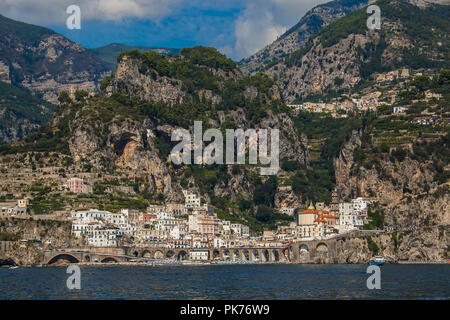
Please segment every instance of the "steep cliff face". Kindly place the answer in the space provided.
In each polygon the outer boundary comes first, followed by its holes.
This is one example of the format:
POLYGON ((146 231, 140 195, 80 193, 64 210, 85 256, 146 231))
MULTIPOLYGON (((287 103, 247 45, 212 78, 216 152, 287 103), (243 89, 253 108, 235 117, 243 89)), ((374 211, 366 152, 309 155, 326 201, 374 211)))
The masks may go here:
POLYGON ((392 234, 374 236, 363 238, 352 238, 338 241, 337 246, 337 259, 338 263, 343 263, 366 264, 373 255, 383 255, 388 263, 408 262, 412 263, 433 262, 447 260, 450 253, 448 245, 450 240, 448 227, 437 227, 439 228, 426 229, 394 233, 392 234))
POLYGON ((98 83, 111 71, 109 66, 83 47, 48 29, 12 20, 0 15, 0 23, 2 27, 0 31, 0 76, 3 81, 28 88, 41 94, 45 100, 56 104, 58 95, 62 91, 69 91, 72 87, 96 92, 98 83))
POLYGON ((339 152, 339 155, 335 159, 335 169, 336 183, 339 187, 341 192, 341 197, 346 198, 351 197, 351 188, 347 183, 350 179, 351 174, 351 170, 354 163, 354 153, 355 149, 361 146, 361 133, 357 131, 353 131, 351 136, 349 140, 343 146, 339 152))
POLYGON ((46 122, 51 118, 54 108, 51 104, 35 96, 27 89, 16 87, 8 83, 0 82, 0 143, 6 143, 19 140, 26 136, 29 133, 36 130, 39 126, 46 122))
POLYGON ((0 219, 0 232, 16 238, 15 240, 39 240, 42 242, 36 243, 17 241, 10 241, 5 252, 0 252, 0 260, 6 260, 10 259, 19 265, 35 265, 43 263, 43 251, 47 249, 58 248, 67 248, 72 246, 83 245, 82 241, 71 237, 71 224, 67 222, 44 220, 21 219, 9 218, 7 219, 0 219))
POLYGON ((0 143, 8 143, 14 141, 20 140, 29 133, 38 129, 40 124, 30 122, 28 119, 18 118, 16 114, 12 110, 4 109, 0 111, 0 118, 2 118, 2 122, 8 122, 9 125, 4 126, 0 124, 0 143))
POLYGON ((366 25, 368 17, 365 8, 357 10, 323 28, 319 33, 309 38, 308 42, 299 50, 293 52, 282 60, 276 61, 268 68, 264 72, 276 79, 281 88, 283 98, 289 103, 309 96, 351 89, 361 82, 371 80, 374 72, 384 72, 404 67, 416 69, 421 67, 438 69, 447 66, 446 59, 449 44, 447 35, 449 31, 444 22, 448 17, 450 8, 446 5, 430 4, 424 7, 413 4, 405 0, 381 0, 374 3, 382 9, 381 22, 382 28, 378 30, 369 30, 366 25))
MULTIPOLYGON (((449 224, 450 220, 450 195, 448 186, 445 181, 440 182, 438 178, 440 169, 436 169, 436 163, 447 158, 437 157, 433 154, 429 154, 430 158, 426 161, 414 159, 414 151, 402 159, 398 159, 392 156, 396 149, 392 149, 386 153, 377 155, 377 162, 370 165, 355 161, 354 156, 356 150, 365 150, 372 148, 370 142, 361 142, 362 131, 358 132, 355 131, 349 141, 345 144, 335 162, 336 181, 340 196, 344 201, 360 196, 370 198, 379 203, 385 210, 384 224, 389 227, 449 224)), ((439 143, 439 148, 449 148, 445 143, 439 143)))
POLYGON ((143 121, 134 121, 129 119, 124 121, 107 123, 107 124, 99 122, 91 124, 84 123, 85 118, 75 118, 72 124, 74 128, 73 135, 69 143, 70 152, 73 156, 75 161, 86 161, 90 163, 100 170, 111 169, 123 170, 133 172, 137 175, 144 175, 148 176, 149 183, 144 191, 151 193, 163 193, 168 201, 182 201, 183 197, 180 187, 172 181, 172 177, 169 173, 169 167, 168 160, 159 156, 159 150, 155 144, 154 133, 157 130, 163 130, 147 119, 143 121), (105 134, 100 136, 95 133, 100 128, 105 134))
POLYGON ((352 35, 330 47, 326 48, 321 44, 316 41, 317 45, 303 56, 301 60, 295 65, 286 64, 282 63, 266 71, 270 75, 279 77, 280 84, 283 83, 283 97, 289 104, 299 97, 305 97, 309 95, 320 94, 331 88, 338 89, 347 89, 352 88, 361 81, 360 61, 357 49, 363 47, 372 39, 361 35, 352 35))
MULTIPOLYGON (((165 57, 152 53, 129 52, 121 55, 116 71, 103 84, 105 94, 61 102, 51 125, 66 133, 69 151, 76 162, 89 163, 100 171, 119 170, 147 176, 149 182, 144 191, 155 194, 163 194, 168 201, 182 201, 181 182, 186 166, 173 166, 169 152, 179 142, 170 140, 174 129, 188 129, 192 134, 194 120, 203 120, 203 129, 216 128, 222 131, 226 128, 243 129, 275 128, 280 130, 280 160, 286 159, 308 165, 309 155, 306 148, 307 141, 305 136, 298 137, 294 122, 287 112, 280 112, 279 89, 266 76, 245 77, 235 66, 231 60, 208 48, 182 49, 180 56, 165 57)), ((212 196, 223 197, 229 196, 232 202, 241 196, 251 200, 254 188, 244 167, 238 170, 229 166, 211 190, 203 188, 202 192, 207 199, 212 196)), ((248 169, 256 172, 257 167, 248 169)))
POLYGON ((360 8, 368 3, 368 0, 338 0, 323 4, 315 7, 306 13, 295 26, 291 28, 284 34, 271 44, 262 49, 250 57, 242 60, 239 65, 244 72, 250 74, 263 70, 268 66, 283 58, 297 50, 301 49, 308 41, 310 37, 318 32, 331 23, 351 12, 360 8))
POLYGON ((166 76, 160 76, 153 73, 149 74, 139 72, 142 67, 143 62, 126 56, 124 56, 119 63, 109 86, 106 91, 106 92, 110 93, 119 91, 131 96, 135 96, 142 100, 161 101, 170 105, 173 105, 177 103, 182 103, 184 94, 185 94, 182 89, 182 81, 176 79, 172 79, 166 76))

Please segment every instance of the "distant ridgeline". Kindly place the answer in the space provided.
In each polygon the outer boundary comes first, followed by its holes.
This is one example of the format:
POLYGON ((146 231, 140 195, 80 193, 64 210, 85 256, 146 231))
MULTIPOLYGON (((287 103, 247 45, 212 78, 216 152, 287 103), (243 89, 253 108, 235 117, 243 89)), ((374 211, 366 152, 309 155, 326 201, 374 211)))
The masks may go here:
POLYGON ((450 6, 433 4, 423 7, 412 4, 405 0, 380 0, 374 3, 380 7, 382 23, 381 30, 370 31, 367 27, 367 7, 355 11, 325 27, 310 38, 303 47, 284 58, 270 64, 264 72, 276 80, 281 89, 282 95, 287 102, 300 102, 314 95, 323 96, 332 95, 337 96, 343 93, 357 92, 361 87, 373 81, 375 74, 406 68, 414 70, 425 69, 433 69, 438 73, 441 68, 450 68, 450 58, 449 54, 450 44, 449 39, 450 27, 448 23, 450 16, 450 6))
POLYGON ((25 88, 20 88, 4 82, 0 82, 0 143, 9 142, 21 139, 26 136, 29 132, 36 130, 41 125, 45 123, 51 119, 55 106, 40 98, 25 88))
POLYGON ((81 46, 47 28, 16 21, 0 15, 0 110, 1 114, 0 123, 0 142, 9 142, 23 138, 26 134, 35 130, 50 119, 54 108, 50 103, 56 104, 59 93, 63 91, 69 91, 73 87, 80 87, 90 91, 95 91, 97 85, 111 69, 94 55, 81 46))
POLYGON ((101 47, 90 49, 91 52, 98 57, 107 64, 113 69, 117 66, 117 58, 122 52, 134 50, 138 50, 142 52, 147 52, 152 51, 164 55, 175 55, 179 53, 180 49, 157 47, 134 46, 114 43, 101 47))

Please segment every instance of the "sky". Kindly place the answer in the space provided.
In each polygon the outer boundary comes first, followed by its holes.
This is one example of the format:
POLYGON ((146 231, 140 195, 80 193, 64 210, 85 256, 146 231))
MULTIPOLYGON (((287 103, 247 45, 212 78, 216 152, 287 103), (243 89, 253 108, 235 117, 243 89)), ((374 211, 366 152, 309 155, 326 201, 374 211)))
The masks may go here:
POLYGON ((201 45, 215 47, 236 61, 249 56, 275 40, 287 30, 298 22, 308 10, 321 3, 327 2, 327 0, 0 0, 0 13, 10 18, 47 27, 88 48, 92 48, 114 43, 122 43, 132 45, 179 48, 201 45), (81 11, 81 30, 69 30, 65 24, 70 15, 65 12, 70 5, 78 5, 81 11))

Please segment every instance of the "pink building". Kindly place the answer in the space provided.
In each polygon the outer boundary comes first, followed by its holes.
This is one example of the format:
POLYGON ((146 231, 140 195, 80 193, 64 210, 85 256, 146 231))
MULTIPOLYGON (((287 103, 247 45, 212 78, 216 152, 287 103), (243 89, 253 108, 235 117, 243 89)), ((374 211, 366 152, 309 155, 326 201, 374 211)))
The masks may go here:
POLYGON ((70 178, 69 180, 68 178, 67 184, 69 191, 75 193, 86 193, 88 192, 87 187, 84 182, 83 179, 77 178, 70 178))

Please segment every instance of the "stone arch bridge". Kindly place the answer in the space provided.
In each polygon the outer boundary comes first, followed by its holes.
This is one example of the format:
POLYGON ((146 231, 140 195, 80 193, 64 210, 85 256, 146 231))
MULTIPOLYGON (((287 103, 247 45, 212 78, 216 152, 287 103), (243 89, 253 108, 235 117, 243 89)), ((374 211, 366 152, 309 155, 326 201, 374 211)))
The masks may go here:
POLYGON ((308 241, 294 242, 284 247, 249 247, 227 248, 176 248, 154 247, 129 247, 107 248, 78 248, 59 250, 48 250, 44 252, 44 259, 43 263, 50 265, 55 263, 60 260, 72 263, 80 263, 99 262, 99 263, 164 260, 185 261, 191 260, 191 252, 199 251, 206 252, 209 261, 219 260, 226 261, 248 261, 270 263, 333 263, 336 258, 336 240, 325 240, 323 241, 308 241))

